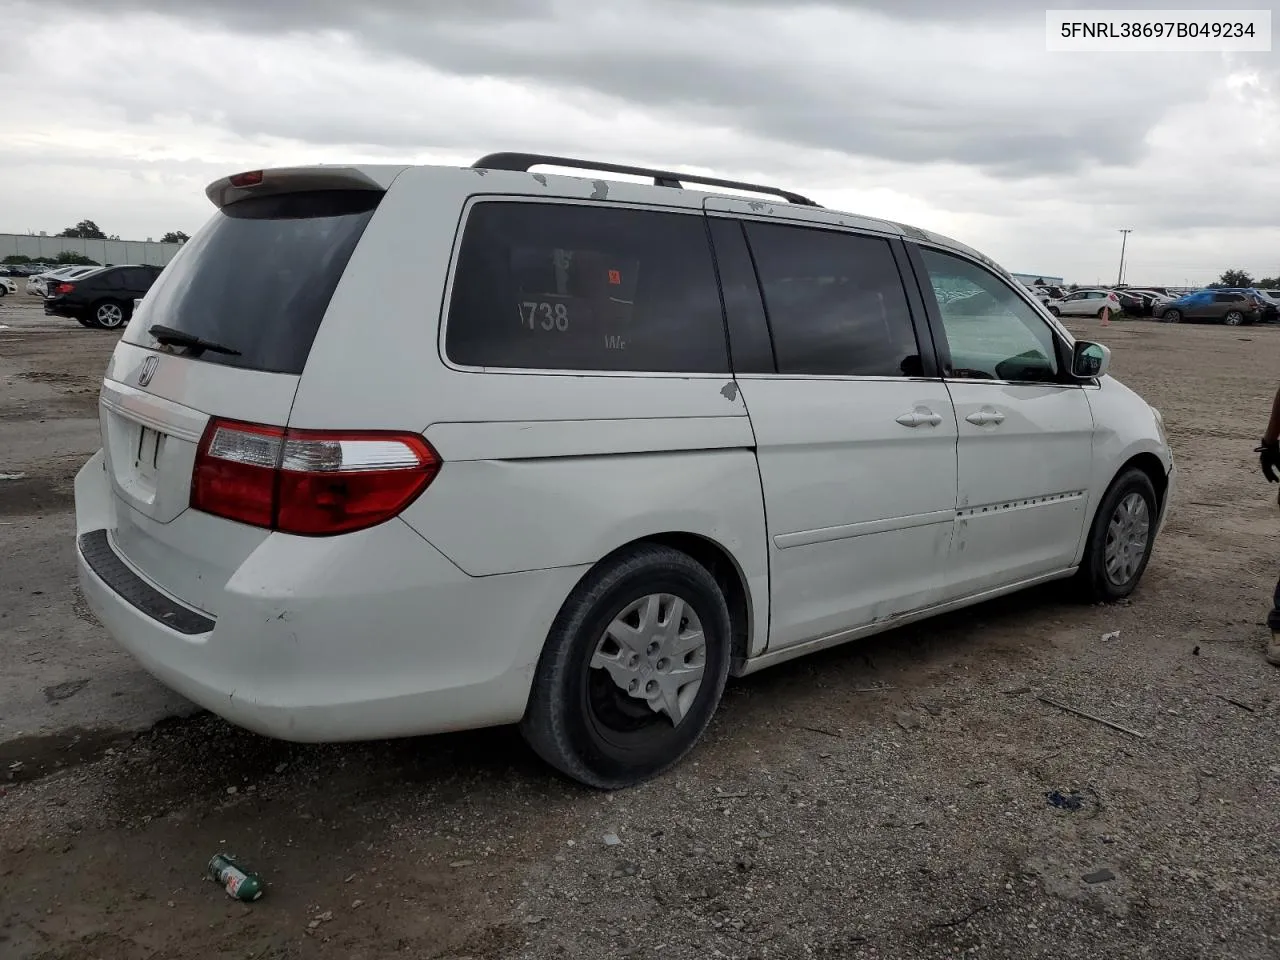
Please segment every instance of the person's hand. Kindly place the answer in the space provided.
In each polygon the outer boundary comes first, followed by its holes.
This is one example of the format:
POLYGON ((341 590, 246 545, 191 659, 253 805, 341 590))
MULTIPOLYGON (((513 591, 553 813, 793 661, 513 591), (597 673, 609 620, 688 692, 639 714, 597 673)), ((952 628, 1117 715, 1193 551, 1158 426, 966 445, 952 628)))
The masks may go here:
POLYGON ((1280 441, 1262 442, 1254 451, 1260 454, 1260 468, 1267 481, 1271 483, 1280 482, 1280 441))

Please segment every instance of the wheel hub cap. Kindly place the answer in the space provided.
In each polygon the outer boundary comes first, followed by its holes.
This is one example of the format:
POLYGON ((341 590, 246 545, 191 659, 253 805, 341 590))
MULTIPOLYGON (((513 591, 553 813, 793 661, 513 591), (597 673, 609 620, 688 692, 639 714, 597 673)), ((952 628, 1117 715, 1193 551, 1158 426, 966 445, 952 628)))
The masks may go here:
POLYGON ((1104 555, 1106 572, 1109 580, 1117 586, 1123 586, 1131 580, 1138 570, 1146 551, 1150 528, 1150 516, 1145 499, 1137 493, 1130 493, 1118 504, 1109 524, 1104 555))
POLYGON ((666 715, 674 726, 681 722, 697 695, 705 671, 706 641, 701 623, 693 609, 681 598, 667 594, 652 594, 629 604, 613 620, 598 643, 590 663, 590 668, 605 670, 616 686, 630 697, 643 701, 655 712, 666 715))

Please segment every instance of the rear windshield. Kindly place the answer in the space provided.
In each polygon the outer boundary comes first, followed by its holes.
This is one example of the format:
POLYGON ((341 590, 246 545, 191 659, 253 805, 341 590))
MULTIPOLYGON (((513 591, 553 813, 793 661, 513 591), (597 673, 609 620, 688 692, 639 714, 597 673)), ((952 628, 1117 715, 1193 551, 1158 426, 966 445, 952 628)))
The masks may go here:
POLYGON ((237 351, 236 355, 208 350, 197 355, 200 361, 262 371, 300 375, 336 285, 382 194, 371 190, 303 192, 250 198, 225 206, 186 244, 153 285, 131 329, 130 340, 149 343, 147 331, 153 324, 163 325, 237 351))

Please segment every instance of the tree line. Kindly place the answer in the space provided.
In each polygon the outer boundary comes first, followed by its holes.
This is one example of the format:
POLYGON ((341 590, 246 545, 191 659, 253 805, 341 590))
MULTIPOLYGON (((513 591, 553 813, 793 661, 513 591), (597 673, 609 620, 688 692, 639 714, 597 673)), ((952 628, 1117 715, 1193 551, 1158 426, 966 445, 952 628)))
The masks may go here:
MULTIPOLYGON (((119 235, 107 235, 94 221, 86 219, 79 222, 74 227, 69 227, 54 235, 59 238, 75 238, 120 241, 119 235)), ((182 231, 170 231, 162 236, 160 243, 182 243, 190 239, 188 234, 182 231)))
POLYGON ((1280 289, 1280 277, 1265 277, 1255 280, 1247 271, 1240 269, 1228 269, 1221 274, 1218 282, 1210 284, 1209 288, 1247 288, 1251 287, 1263 289, 1280 289))

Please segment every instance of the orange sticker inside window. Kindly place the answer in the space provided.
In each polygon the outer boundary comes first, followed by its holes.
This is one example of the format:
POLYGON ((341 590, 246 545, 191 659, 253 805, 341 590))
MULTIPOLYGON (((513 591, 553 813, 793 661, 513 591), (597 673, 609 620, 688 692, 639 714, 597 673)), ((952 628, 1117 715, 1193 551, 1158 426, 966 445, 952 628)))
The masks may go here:
POLYGON ((608 282, 612 285, 620 285, 622 281, 620 271, 612 269, 608 270, 608 282))

